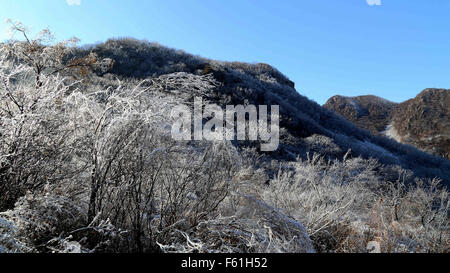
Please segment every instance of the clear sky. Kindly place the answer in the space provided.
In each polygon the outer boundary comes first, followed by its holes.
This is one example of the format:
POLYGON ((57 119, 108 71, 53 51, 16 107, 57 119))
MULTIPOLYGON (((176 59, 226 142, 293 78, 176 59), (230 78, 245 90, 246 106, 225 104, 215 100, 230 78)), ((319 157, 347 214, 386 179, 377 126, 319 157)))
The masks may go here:
POLYGON ((65 39, 76 35, 85 44, 103 41, 113 37, 131 37, 153 41, 194 54, 218 60, 268 63, 274 66, 296 83, 297 91, 321 104, 335 94, 350 96, 373 94, 398 102, 411 98, 427 87, 450 88, 450 0, 444 0, 231 0, 30 0, 0 0, 0 41, 7 39, 7 25, 3 22, 8 18, 22 22, 35 32, 47 26, 54 31, 58 39, 65 39))

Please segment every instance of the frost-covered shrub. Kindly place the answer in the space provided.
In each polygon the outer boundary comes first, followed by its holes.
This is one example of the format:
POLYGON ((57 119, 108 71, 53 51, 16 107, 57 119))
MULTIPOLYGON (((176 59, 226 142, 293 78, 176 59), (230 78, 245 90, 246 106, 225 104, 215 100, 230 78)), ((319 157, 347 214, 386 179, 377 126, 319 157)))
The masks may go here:
POLYGON ((16 232, 17 228, 13 222, 7 219, 2 215, 0 215, 0 253, 17 253, 32 252, 34 249, 27 245, 26 242, 20 241, 20 239, 28 240, 25 238, 17 238, 16 232))
POLYGON ((28 241, 33 245, 37 247, 51 239, 59 236, 63 233, 82 227, 86 222, 86 216, 81 208, 76 205, 74 201, 66 197, 48 193, 44 195, 33 195, 29 194, 19 199, 14 209, 1 214, 9 220, 13 222, 17 229, 15 235, 28 241))
POLYGON ((348 212, 353 211, 358 212, 365 209, 371 204, 367 202, 371 193, 365 189, 365 184, 377 184, 379 181, 375 178, 373 169, 375 166, 372 161, 369 165, 361 164, 361 158, 349 159, 342 162, 336 161, 332 163, 326 163, 318 156, 314 156, 308 160, 292 163, 292 170, 282 171, 274 180, 270 181, 270 186, 263 192, 263 198, 272 205, 279 208, 288 215, 293 217, 303 223, 312 237, 325 231, 330 227, 348 219, 345 218, 355 217, 348 212))
POLYGON ((164 235, 171 239, 162 244, 158 240, 158 244, 164 252, 193 253, 311 253, 315 252, 311 241, 303 226, 298 222, 280 213, 278 210, 251 196, 241 196, 241 201, 236 214, 232 216, 215 218, 203 221, 190 229, 186 229, 181 222, 165 230, 164 235))
POLYGON ((130 237, 130 231, 119 229, 112 225, 109 220, 100 220, 87 226, 77 229, 58 237, 56 237, 48 241, 45 245, 46 250, 56 253, 121 253, 129 251, 130 237))
POLYGON ((437 179, 427 184, 419 180, 416 184, 406 183, 403 179, 402 173, 392 182, 384 180, 377 172, 380 167, 376 161, 353 158, 342 161, 326 162, 317 155, 306 161, 298 161, 279 174, 262 193, 262 198, 271 205, 304 224, 318 251, 365 252, 369 241, 377 241, 381 246, 381 252, 448 252, 449 241, 448 218, 449 199, 448 192, 440 187, 437 179))
POLYGON ((104 219, 108 217, 115 226, 132 231, 132 251, 155 251, 155 237, 159 238, 161 243, 168 239, 163 236, 161 232, 167 228, 181 222, 190 227, 195 226, 201 221, 216 217, 218 213, 217 209, 219 205, 228 195, 228 189, 231 185, 231 176, 234 171, 234 164, 224 147, 213 145, 194 149, 172 144, 159 142, 159 147, 146 162, 144 170, 140 165, 132 166, 140 161, 128 163, 127 171, 118 179, 113 179, 100 200, 102 205, 99 209, 100 217, 104 219))
POLYGON ((450 205, 448 191, 440 185, 440 180, 434 179, 426 183, 420 179, 416 184, 405 184, 403 180, 399 180, 394 183, 389 184, 389 188, 384 190, 382 195, 379 199, 372 218, 371 227, 375 229, 382 248, 387 252, 441 252, 448 253, 450 249, 449 209, 450 205))
POLYGON ((321 154, 321 155, 333 158, 338 158, 338 157, 343 155, 344 154, 341 148, 337 145, 334 142, 331 138, 321 135, 313 135, 309 137, 304 139, 308 149, 309 154, 321 154))
POLYGON ((74 208, 73 204, 68 204, 67 199, 62 202, 54 197, 44 196, 38 198, 26 196, 19 201, 15 209, 0 214, 0 253, 27 253, 31 252, 72 253, 106 253, 124 252, 128 251, 129 237, 129 232, 114 227, 107 221, 100 221, 97 223, 86 226, 85 220, 85 216, 73 214, 78 212, 79 208, 74 208), (75 218, 80 217, 78 221, 75 218), (52 201, 53 205, 49 205, 52 201))

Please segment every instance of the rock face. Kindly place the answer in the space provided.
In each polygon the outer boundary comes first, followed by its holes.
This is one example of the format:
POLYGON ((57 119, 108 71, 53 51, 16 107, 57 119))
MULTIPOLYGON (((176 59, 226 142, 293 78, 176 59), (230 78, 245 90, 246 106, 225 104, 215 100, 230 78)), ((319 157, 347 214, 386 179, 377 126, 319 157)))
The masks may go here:
POLYGON ((398 104, 373 96, 347 97, 337 96, 331 97, 324 106, 325 107, 341 115, 361 128, 369 130, 375 134, 383 134, 396 140, 403 143, 412 145, 422 150, 445 158, 450 159, 450 90, 446 89, 426 89, 413 99, 398 104))

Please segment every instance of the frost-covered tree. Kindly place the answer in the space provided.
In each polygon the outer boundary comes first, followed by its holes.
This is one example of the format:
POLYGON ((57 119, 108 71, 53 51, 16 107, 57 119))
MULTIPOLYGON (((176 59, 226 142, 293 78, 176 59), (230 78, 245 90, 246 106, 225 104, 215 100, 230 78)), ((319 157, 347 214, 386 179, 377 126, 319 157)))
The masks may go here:
POLYGON ((33 69, 35 76, 35 82, 37 87, 43 86, 43 76, 55 75, 59 73, 68 73, 74 77, 82 77, 88 74, 89 70, 97 66, 103 66, 102 70, 110 69, 114 63, 109 59, 104 59, 100 60, 96 54, 92 53, 82 56, 74 56, 74 51, 80 40, 75 37, 70 39, 55 43, 54 34, 47 28, 39 32, 35 37, 31 38, 26 27, 20 22, 14 22, 8 18, 7 22, 10 26, 10 32, 13 37, 17 34, 22 36, 23 40, 13 40, 7 43, 8 52, 11 58, 19 62, 24 63, 33 69))
POLYGON ((77 110, 66 99, 80 91, 75 86, 79 81, 66 77, 77 75, 82 76, 88 73, 89 69, 100 63, 94 54, 75 58, 69 57, 79 39, 75 38, 54 44, 53 34, 47 29, 43 30, 33 39, 29 38, 26 28, 21 23, 8 20, 12 34, 19 33, 23 36, 23 41, 11 40, 0 46, 0 95, 1 99, 0 108, 0 135, 2 139, 0 159, 0 178, 3 197, 0 207, 11 207, 18 196, 23 195, 26 190, 35 190, 41 188, 45 184, 68 179, 77 175, 85 166, 81 166, 79 160, 75 160, 76 155, 75 151, 79 151, 85 137, 77 133, 78 124, 72 120, 77 110))
POLYGON ((72 136, 73 129, 72 123, 68 122, 66 113, 62 101, 72 86, 59 76, 50 76, 40 77, 40 85, 37 89, 34 80, 35 74, 33 68, 26 64, 18 64, 8 58, 4 51, 8 48, 2 47, 0 51, 0 135, 2 139, 0 147, 0 177, 3 197, 1 206, 11 206, 16 198, 27 190, 37 189, 48 183, 66 178, 73 171, 60 167, 70 162, 72 141, 77 141, 72 136))

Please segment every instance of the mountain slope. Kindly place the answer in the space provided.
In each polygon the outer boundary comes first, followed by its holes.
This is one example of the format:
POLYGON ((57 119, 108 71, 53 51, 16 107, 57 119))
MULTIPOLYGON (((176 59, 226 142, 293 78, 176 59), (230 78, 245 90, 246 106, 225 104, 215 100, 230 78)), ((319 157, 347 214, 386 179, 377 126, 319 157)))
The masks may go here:
POLYGON ((392 116, 392 128, 400 137, 401 142, 413 145, 425 151, 450 159, 450 90, 442 89, 426 89, 414 98, 398 105, 395 109, 392 116))
POLYGON ((414 98, 399 104, 396 104, 374 96, 363 96, 350 98, 339 96, 334 96, 328 100, 324 107, 334 111, 360 127, 370 131, 375 134, 386 135, 402 143, 409 144, 427 152, 449 159, 450 155, 450 90, 442 89, 426 89, 414 98))
MULTIPOLYGON (((375 136, 368 132, 359 128, 342 117, 301 95, 295 90, 294 83, 274 68, 266 64, 250 64, 234 62, 223 62, 211 60, 188 54, 184 52, 163 47, 158 44, 130 39, 116 39, 83 49, 80 53, 94 52, 103 58, 110 58, 116 61, 111 75, 124 79, 133 79, 138 80, 170 73, 183 72, 195 75, 202 75, 211 74, 220 85, 209 93, 208 99, 222 106, 230 104, 234 105, 247 103, 258 105, 280 105, 281 123, 280 149, 268 155, 271 159, 286 160, 294 160, 299 156, 305 158, 308 151, 312 151, 310 143, 305 139, 320 135, 329 138, 333 145, 337 145, 341 152, 332 154, 334 158, 342 158, 347 150, 351 149, 353 156, 371 157, 376 158, 382 163, 388 166, 399 165, 414 172, 419 176, 426 177, 439 177, 446 181, 450 181, 450 162, 446 161, 380 136, 375 136)), ((383 105, 383 112, 370 111, 381 120, 392 107, 392 103, 377 98, 378 105, 383 105)), ((376 105, 372 107, 369 98, 360 100, 363 106, 368 105, 370 109, 377 109, 376 105)), ((381 123, 374 128, 382 128, 385 124, 381 123)), ((330 156, 324 151, 324 156, 330 156)))
POLYGON ((338 113, 350 121, 362 128, 369 130, 374 134, 378 134, 386 128, 389 124, 388 122, 393 110, 397 104, 375 96, 368 95, 366 96, 351 97, 335 96, 330 98, 324 106, 325 107, 338 113))

